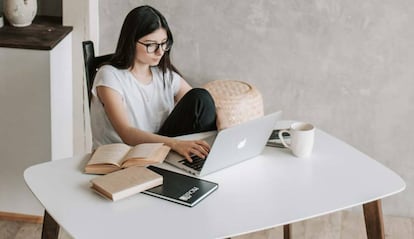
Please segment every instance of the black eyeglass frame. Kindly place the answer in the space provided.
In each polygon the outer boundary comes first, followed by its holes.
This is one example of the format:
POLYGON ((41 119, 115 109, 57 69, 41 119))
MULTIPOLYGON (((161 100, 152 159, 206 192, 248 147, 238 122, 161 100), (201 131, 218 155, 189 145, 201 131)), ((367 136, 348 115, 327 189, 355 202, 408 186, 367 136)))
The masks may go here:
POLYGON ((151 54, 157 51, 161 48, 164 52, 169 51, 171 48, 172 44, 167 40, 167 41, 160 43, 154 43, 156 42, 150 43, 145 43, 138 41, 136 42, 143 45, 147 48, 146 49, 147 53, 151 54), (153 51, 149 51, 149 47, 154 46, 156 45, 155 49, 153 51))

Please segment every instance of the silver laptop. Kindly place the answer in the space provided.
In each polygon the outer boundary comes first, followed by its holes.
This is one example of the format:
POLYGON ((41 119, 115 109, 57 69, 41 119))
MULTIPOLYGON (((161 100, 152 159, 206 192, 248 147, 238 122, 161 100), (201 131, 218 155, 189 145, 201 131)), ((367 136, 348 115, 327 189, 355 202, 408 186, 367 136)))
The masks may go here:
POLYGON ((192 163, 188 162, 183 156, 171 151, 164 161, 187 172, 196 176, 203 176, 216 171, 236 164, 258 155, 261 153, 275 125, 276 121, 281 119, 282 112, 279 111, 223 130, 222 130, 215 134, 203 139, 211 145, 210 151, 206 159, 202 159, 195 156, 192 157, 193 161, 192 163))

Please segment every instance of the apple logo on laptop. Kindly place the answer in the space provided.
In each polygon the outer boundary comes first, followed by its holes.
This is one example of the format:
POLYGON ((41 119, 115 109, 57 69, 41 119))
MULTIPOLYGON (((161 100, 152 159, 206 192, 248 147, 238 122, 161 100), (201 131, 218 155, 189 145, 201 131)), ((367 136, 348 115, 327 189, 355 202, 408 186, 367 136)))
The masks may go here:
POLYGON ((237 148, 240 149, 244 147, 245 147, 247 140, 245 137, 243 140, 238 143, 237 148))

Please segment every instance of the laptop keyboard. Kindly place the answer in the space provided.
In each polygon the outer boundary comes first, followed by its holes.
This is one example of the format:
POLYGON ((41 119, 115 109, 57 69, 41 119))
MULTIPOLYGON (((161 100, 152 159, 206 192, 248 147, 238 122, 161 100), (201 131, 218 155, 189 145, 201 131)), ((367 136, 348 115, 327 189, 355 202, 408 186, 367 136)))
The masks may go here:
POLYGON ((195 155, 193 155, 192 157, 191 155, 192 161, 193 162, 189 162, 185 159, 178 161, 181 163, 197 171, 200 171, 203 166, 204 162, 205 164, 205 159, 199 157, 195 155))

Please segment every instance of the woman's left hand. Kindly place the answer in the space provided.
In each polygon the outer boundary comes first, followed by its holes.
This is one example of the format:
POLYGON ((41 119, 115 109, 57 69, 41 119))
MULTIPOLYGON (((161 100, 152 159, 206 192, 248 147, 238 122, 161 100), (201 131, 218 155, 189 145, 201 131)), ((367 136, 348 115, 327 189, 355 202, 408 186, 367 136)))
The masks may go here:
POLYGON ((210 150, 210 146, 206 141, 202 140, 176 140, 172 146, 171 149, 178 153, 186 158, 187 161, 192 162, 191 156, 195 155, 199 157, 204 159, 208 154, 210 150))

